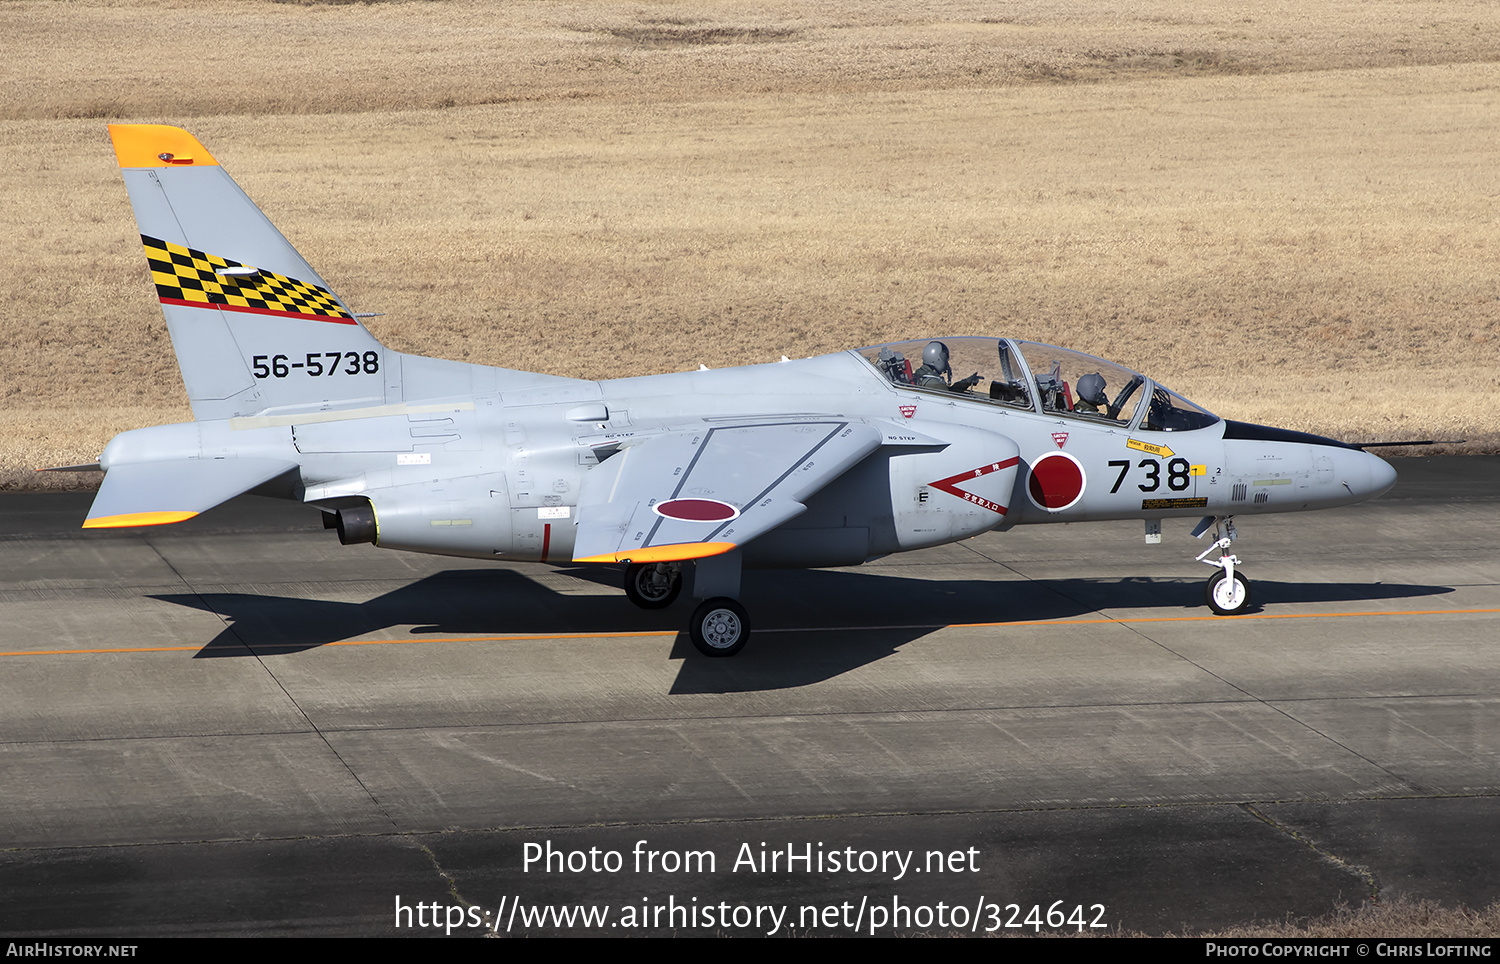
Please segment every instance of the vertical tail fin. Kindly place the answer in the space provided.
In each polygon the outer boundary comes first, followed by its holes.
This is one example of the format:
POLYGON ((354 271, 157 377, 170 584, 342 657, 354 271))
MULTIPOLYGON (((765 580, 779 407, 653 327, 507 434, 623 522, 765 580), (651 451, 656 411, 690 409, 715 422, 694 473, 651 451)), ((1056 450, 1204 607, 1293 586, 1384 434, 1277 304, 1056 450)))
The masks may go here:
POLYGON ((385 403, 388 391, 399 396, 399 355, 386 352, 191 133, 161 125, 110 125, 110 133, 196 420, 385 403))

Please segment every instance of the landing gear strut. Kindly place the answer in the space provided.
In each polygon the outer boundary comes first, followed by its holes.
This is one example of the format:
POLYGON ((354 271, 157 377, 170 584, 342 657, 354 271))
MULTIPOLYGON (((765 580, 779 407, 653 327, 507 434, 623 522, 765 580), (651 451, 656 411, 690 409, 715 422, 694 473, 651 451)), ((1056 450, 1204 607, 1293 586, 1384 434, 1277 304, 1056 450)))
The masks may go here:
POLYGON ((1235 568, 1242 563, 1238 556, 1227 552, 1237 534, 1231 517, 1205 517, 1194 530, 1193 535, 1200 539, 1212 526, 1215 542, 1197 557, 1198 561, 1219 569, 1208 581, 1205 588, 1205 598, 1208 606, 1216 615, 1236 615, 1248 610, 1251 598, 1249 581, 1235 568), (1216 549, 1220 552, 1218 558, 1207 559, 1216 549), (1221 527, 1224 533, 1221 538, 1221 527))
POLYGON ((658 609, 668 607, 675 601, 682 587, 681 563, 645 563, 628 565, 625 572, 624 589, 628 598, 637 606, 644 609, 658 609))

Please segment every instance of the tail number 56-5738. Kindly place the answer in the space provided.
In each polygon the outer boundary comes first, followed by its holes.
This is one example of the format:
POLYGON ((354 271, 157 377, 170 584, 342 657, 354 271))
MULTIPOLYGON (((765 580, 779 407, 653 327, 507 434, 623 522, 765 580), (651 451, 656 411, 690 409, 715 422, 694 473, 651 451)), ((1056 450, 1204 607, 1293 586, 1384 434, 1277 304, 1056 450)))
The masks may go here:
POLYGON ((374 374, 379 372, 379 353, 375 351, 363 352, 335 352, 308 352, 302 361, 291 362, 288 355, 282 354, 253 356, 253 374, 258 379, 288 377, 294 369, 314 377, 339 373, 347 375, 374 374))

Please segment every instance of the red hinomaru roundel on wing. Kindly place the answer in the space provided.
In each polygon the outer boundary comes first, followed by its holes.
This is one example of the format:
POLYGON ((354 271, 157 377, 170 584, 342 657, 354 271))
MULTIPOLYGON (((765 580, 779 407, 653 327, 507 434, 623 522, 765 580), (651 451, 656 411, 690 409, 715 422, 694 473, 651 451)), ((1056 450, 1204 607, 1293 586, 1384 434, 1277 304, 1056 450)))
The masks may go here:
POLYGON ((652 506, 654 512, 663 517, 680 521, 699 522, 718 522, 731 520, 738 517, 739 512, 734 506, 714 499, 674 499, 652 506))

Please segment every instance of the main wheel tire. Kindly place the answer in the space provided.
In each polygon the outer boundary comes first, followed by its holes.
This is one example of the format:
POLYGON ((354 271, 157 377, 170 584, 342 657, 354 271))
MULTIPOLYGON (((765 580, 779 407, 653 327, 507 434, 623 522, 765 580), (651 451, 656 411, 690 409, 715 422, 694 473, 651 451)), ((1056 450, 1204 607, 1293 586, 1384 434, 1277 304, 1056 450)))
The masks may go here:
POLYGON ((1251 596, 1248 582, 1241 573, 1235 571, 1232 582, 1222 569, 1208 580, 1205 592, 1206 601, 1211 610, 1218 615, 1237 615, 1249 608, 1251 596))
POLYGON ((669 607, 680 593, 682 582, 680 571, 667 573, 664 581, 658 577, 657 564, 630 564, 625 570, 624 589, 631 602, 643 609, 657 609, 669 607))
POLYGON ((689 633, 695 647, 703 654, 710 657, 730 657, 741 651, 747 643, 751 629, 748 613, 737 601, 726 597, 715 597, 707 600, 697 607, 690 622, 689 633))

